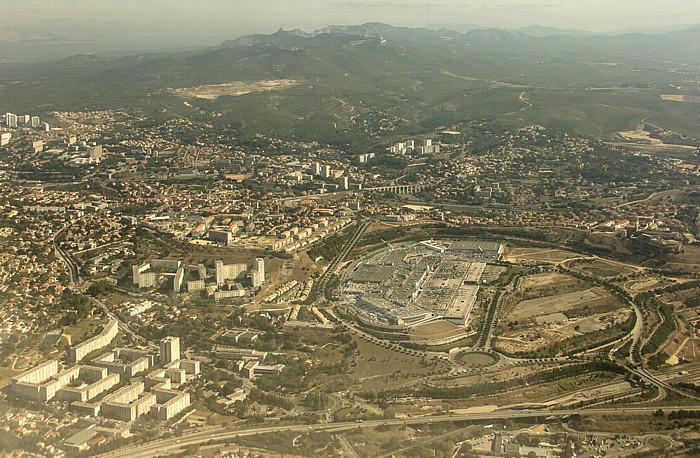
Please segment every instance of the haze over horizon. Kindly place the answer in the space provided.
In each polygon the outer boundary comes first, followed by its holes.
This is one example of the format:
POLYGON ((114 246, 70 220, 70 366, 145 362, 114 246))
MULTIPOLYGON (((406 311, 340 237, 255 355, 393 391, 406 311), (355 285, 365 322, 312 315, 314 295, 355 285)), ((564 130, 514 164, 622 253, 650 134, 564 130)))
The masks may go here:
POLYGON ((54 29, 62 27, 89 30, 99 27, 115 30, 124 27, 124 42, 153 39, 179 30, 183 38, 192 37, 208 38, 210 43, 251 33, 270 33, 280 28, 310 31, 330 25, 343 25, 379 22, 408 27, 473 25, 478 27, 512 29, 536 25, 549 27, 611 33, 629 30, 658 30, 671 27, 690 26, 689 19, 697 16, 697 3, 691 0, 671 0, 663 2, 604 0, 481 0, 466 1, 448 0, 433 0, 422 2, 407 0, 366 1, 360 0, 310 0, 302 2, 287 0, 268 0, 231 2, 227 0, 213 0, 198 3, 182 0, 108 0, 97 2, 90 0, 5 0, 0 24, 4 28, 34 30, 44 28, 54 29), (141 28, 135 35, 134 28, 141 28))
MULTIPOLYGON (((198 3, 182 0, 106 0, 98 2, 90 0, 5 0, 0 18, 0 62, 53 60, 76 54, 109 53, 126 56, 136 52, 206 48, 246 35, 272 33, 280 29, 300 29, 310 32, 332 25, 357 25, 373 22, 409 27, 446 28, 464 32, 477 28, 496 28, 510 30, 534 26, 560 29, 574 35, 589 32, 612 35, 627 32, 661 33, 690 27, 689 19, 697 16, 697 7, 689 0, 670 0, 661 5, 645 1, 561 0, 475 0, 471 1, 435 0, 420 2, 413 0, 364 1, 360 0, 310 0, 302 2, 287 0, 268 0, 231 2, 227 0, 212 0, 198 3)), ((546 29, 534 33, 548 34, 546 29)))

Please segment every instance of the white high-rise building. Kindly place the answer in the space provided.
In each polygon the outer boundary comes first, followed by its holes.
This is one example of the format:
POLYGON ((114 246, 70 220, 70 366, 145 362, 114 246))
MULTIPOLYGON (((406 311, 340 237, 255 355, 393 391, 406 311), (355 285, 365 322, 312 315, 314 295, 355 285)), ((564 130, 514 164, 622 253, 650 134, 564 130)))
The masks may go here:
POLYGON ((265 263, 263 258, 256 258, 255 263, 255 270, 258 274, 259 276, 259 280, 261 284, 265 282, 266 281, 265 272, 265 263))
POLYGON ((18 119, 17 115, 8 112, 5 117, 5 121, 7 126, 13 128, 17 128, 18 124, 18 119))
POLYGON ((169 336, 161 340, 160 345, 160 355, 161 363, 166 364, 180 359, 180 341, 179 337, 169 336))
POLYGON ((250 270, 249 275, 252 287, 257 289, 258 288, 262 286, 262 282, 260 280, 260 276, 257 270, 250 270))
POLYGON ((31 119, 31 127, 34 128, 38 128, 40 124, 40 117, 38 116, 32 116, 31 119))
POLYGON ((110 320, 99 334, 79 344, 75 345, 70 349, 69 353, 72 360, 78 362, 84 358, 92 352, 102 348, 110 344, 114 339, 118 333, 118 321, 111 319, 110 320))
POLYGON ((1 132, 0 135, 0 146, 4 146, 8 144, 9 144, 11 137, 12 139, 12 134, 8 132, 1 132))
POLYGON ((173 280, 173 292, 178 293, 181 289, 183 284, 185 271, 184 267, 180 267, 176 272, 176 273, 173 280))
POLYGON ((215 262, 216 272, 216 281, 219 286, 224 284, 228 280, 237 280, 247 272, 247 268, 246 264, 232 264, 226 265, 220 260, 215 262))

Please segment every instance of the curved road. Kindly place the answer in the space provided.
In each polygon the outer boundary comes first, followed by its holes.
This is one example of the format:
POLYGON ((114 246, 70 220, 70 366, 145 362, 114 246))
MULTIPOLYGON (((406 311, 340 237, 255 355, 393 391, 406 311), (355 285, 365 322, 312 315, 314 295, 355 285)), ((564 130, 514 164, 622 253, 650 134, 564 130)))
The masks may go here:
MULTIPOLYGON (((68 268, 70 273, 70 283, 73 285, 78 285, 80 281, 78 266, 69 254, 60 247, 60 240, 67 229, 75 223, 70 223, 62 228, 54 235, 53 242, 54 247, 57 254, 61 258, 68 268)), ((103 310, 108 317, 117 321, 120 330, 130 335, 136 341, 144 342, 147 340, 136 333, 125 323, 112 312, 109 309, 104 303, 93 297, 85 294, 81 294, 82 296, 87 298, 97 306, 103 310)))
POLYGON ((65 232, 73 223, 70 223, 62 228, 54 235, 53 242, 54 247, 56 252, 69 269, 71 279, 70 281, 72 285, 78 284, 80 280, 77 266, 68 253, 65 252, 60 246, 60 240, 65 232))
MULTIPOLYGON (((191 445, 203 445, 210 441, 219 441, 223 442, 233 440, 237 437, 265 433, 272 433, 282 431, 295 431, 299 432, 316 431, 337 432, 355 428, 360 424, 355 422, 343 422, 309 426, 305 425, 281 425, 231 430, 221 427, 210 427, 177 437, 165 439, 160 439, 143 444, 132 445, 115 451, 97 455, 101 458, 146 458, 162 456, 171 456, 191 445)), ((362 426, 374 427, 384 425, 411 425, 461 421, 487 421, 526 418, 542 418, 565 417, 573 415, 591 415, 608 414, 615 412, 622 414, 651 414, 655 409, 639 407, 621 407, 600 409, 551 411, 547 410, 506 410, 483 413, 465 414, 453 414, 421 417, 415 418, 365 421, 362 426)), ((674 406, 676 407, 663 407, 663 411, 681 409, 700 411, 700 407, 674 406)))

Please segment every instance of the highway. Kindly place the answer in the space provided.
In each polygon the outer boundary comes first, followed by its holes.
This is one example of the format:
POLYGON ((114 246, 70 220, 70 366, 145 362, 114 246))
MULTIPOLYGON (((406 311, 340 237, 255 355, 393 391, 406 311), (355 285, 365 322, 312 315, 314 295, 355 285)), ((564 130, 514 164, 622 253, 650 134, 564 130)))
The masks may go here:
MULTIPOLYGON (((307 432, 312 431, 341 432, 361 426, 366 427, 375 427, 383 425, 416 425, 446 422, 471 421, 491 421, 513 419, 535 419, 539 421, 552 418, 558 418, 576 415, 598 415, 615 413, 622 414, 651 414, 657 409, 640 407, 621 407, 615 408, 553 411, 547 410, 505 410, 482 413, 462 414, 449 414, 401 419, 377 420, 366 421, 362 423, 348 422, 313 425, 284 425, 246 428, 238 429, 227 429, 223 427, 210 427, 187 433, 179 437, 155 440, 147 443, 128 446, 115 451, 105 453, 97 456, 101 458, 142 458, 170 456, 191 445, 202 445, 210 441, 219 441, 223 442, 233 440, 238 436, 242 436, 283 431, 307 432)), ((700 407, 675 406, 662 408, 665 412, 682 409, 700 411, 700 407)))
POLYGON ((351 252, 355 245, 360 239, 369 225, 369 222, 361 222, 355 233, 343 248, 341 252, 336 256, 326 270, 322 277, 314 284, 313 288, 318 291, 318 300, 323 300, 326 285, 328 281, 349 253, 351 252))
POLYGON ((74 223, 72 223, 65 226, 56 233, 53 239, 53 243, 55 251, 58 255, 63 261, 69 269, 71 280, 70 278, 71 285, 76 285, 80 282, 78 268, 76 264, 72 259, 69 254, 64 251, 60 246, 60 241, 63 236, 64 232, 74 223))
POLYGON ((476 350, 489 351, 491 348, 491 342, 493 335, 493 331, 499 315, 503 300, 505 296, 505 292, 498 292, 498 296, 495 300, 490 302, 485 314, 485 318, 481 333, 474 348, 476 350), (493 308, 493 313, 491 313, 491 308, 493 308))
POLYGON ((645 368, 634 368, 629 366, 625 368, 632 374, 635 375, 642 380, 658 388, 660 392, 659 398, 663 400, 668 392, 673 392, 683 397, 687 397, 696 400, 700 400, 700 397, 678 389, 671 386, 668 382, 660 380, 658 377, 650 373, 645 368))
MULTIPOLYGON (((58 231, 53 238, 53 244, 56 252, 67 266, 69 270, 71 279, 70 278, 71 285, 78 285, 80 281, 78 266, 69 254, 60 247, 60 240, 67 229, 75 223, 70 223, 58 231)), ((85 294, 81 294, 102 309, 107 316, 117 321, 120 330, 128 334, 137 341, 145 342, 145 339, 134 332, 128 325, 118 318, 115 314, 110 311, 106 305, 94 297, 85 294)))
POLYGON ((97 306, 102 309, 107 316, 114 320, 118 322, 118 326, 121 331, 131 336, 135 341, 144 343, 148 341, 143 337, 137 334, 124 322, 117 316, 112 312, 109 309, 106 305, 97 299, 91 296, 87 295, 82 295, 87 298, 97 306))

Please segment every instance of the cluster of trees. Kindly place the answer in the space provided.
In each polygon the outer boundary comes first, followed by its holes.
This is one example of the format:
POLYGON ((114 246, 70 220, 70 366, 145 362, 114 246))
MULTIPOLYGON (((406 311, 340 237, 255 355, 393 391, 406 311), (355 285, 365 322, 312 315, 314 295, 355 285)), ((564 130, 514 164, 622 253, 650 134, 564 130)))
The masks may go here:
POLYGON ((700 411, 695 411, 680 409, 682 410, 674 410, 667 415, 670 420, 674 420, 695 419, 700 418, 700 411))
POLYGON ((88 316, 93 309, 93 305, 87 297, 72 293, 64 293, 62 297, 61 296, 60 306, 65 313, 58 322, 58 326, 69 326, 74 325, 88 316))
POLYGON ((643 306, 652 298, 665 293, 672 293, 689 290, 690 289, 700 288, 700 280, 696 280, 684 283, 679 283, 649 291, 642 292, 635 296, 635 303, 640 306, 643 306))
POLYGON ((108 294, 114 291, 114 286, 106 281, 99 281, 94 283, 87 289, 87 293, 94 297, 100 296, 98 295, 108 294))
POLYGON ((486 317, 482 323, 482 329, 478 341, 478 346, 483 346, 485 345, 489 335, 489 331, 496 313, 498 306, 498 302, 502 294, 497 294, 493 296, 493 297, 489 305, 486 317))
POLYGON ((666 362, 670 356, 663 351, 661 351, 653 355, 652 357, 648 358, 647 363, 650 368, 656 369, 666 362))
POLYGON ((696 395, 700 395, 700 386, 696 385, 692 383, 684 382, 676 382, 678 383, 673 383, 673 387, 688 391, 696 395))
POLYGON ((335 234, 328 237, 321 243, 312 247, 307 251, 310 258, 314 259, 320 256, 329 261, 338 256, 342 251, 344 247, 354 235, 357 228, 353 230, 347 230, 339 234, 335 234))
POLYGON ((683 300, 685 306, 691 308, 700 307, 700 295, 696 296, 684 299, 684 302, 683 300))
POLYGON ((676 324, 673 315, 672 307, 666 303, 662 303, 658 309, 660 315, 663 321, 656 329, 652 336, 642 348, 642 354, 654 354, 676 329, 676 324))
POLYGON ((504 228, 500 229, 496 228, 477 227, 461 228, 445 227, 437 230, 435 235, 450 237, 463 237, 476 236, 484 238, 500 236, 501 237, 515 237, 545 242, 552 238, 545 232, 531 229, 511 228, 504 228))
POLYGON ((315 432, 301 433, 294 431, 280 431, 273 433, 265 433, 246 436, 241 436, 237 437, 236 442, 242 446, 258 448, 292 455, 311 456, 318 456, 320 450, 324 449, 324 455, 330 456, 334 456, 334 440, 330 433, 324 432, 315 432))
POLYGON ((578 364, 573 364, 512 379, 452 388, 426 386, 418 390, 416 395, 438 399, 458 399, 476 395, 486 395, 495 394, 510 389, 519 388, 539 383, 545 383, 597 372, 608 372, 620 374, 624 373, 624 369, 616 364, 605 360, 601 360, 578 364))
POLYGON ((279 407, 286 410, 290 410, 294 408, 295 405, 293 401, 283 396, 278 395, 266 392, 259 389, 253 388, 248 396, 248 400, 271 406, 279 407))
POLYGON ((325 392, 321 390, 314 390, 306 395, 304 402, 305 406, 314 410, 320 410, 325 409, 329 406, 329 401, 327 396, 325 392))
POLYGON ((281 388, 289 392, 300 392, 308 387, 308 380, 305 368, 302 362, 298 362, 289 361, 279 375, 267 375, 259 377, 255 382, 259 389, 268 392, 278 392, 281 388))
POLYGON ((561 354, 571 355, 614 342, 630 332, 636 324, 636 315, 632 314, 626 321, 606 329, 603 329, 568 338, 532 352, 519 352, 515 354, 519 357, 528 357, 533 358, 552 357, 561 354))
POLYGON ((19 437, 9 432, 4 431, 0 431, 0 450, 4 450, 8 451, 15 450, 24 450, 33 453, 37 453, 41 451, 36 444, 45 440, 43 436, 35 434, 19 437))
MULTIPOLYGON (((389 242, 403 238, 409 234, 411 229, 409 228, 400 227, 383 231, 371 233, 366 235, 358 242, 356 246, 359 247, 377 245, 385 242, 389 242)), ((417 236, 424 237, 422 233, 417 236)))
POLYGON ((452 348, 459 347, 470 347, 474 345, 476 340, 476 336, 472 335, 443 345, 431 345, 402 341, 398 343, 403 347, 410 350, 440 352, 449 352, 452 348))

